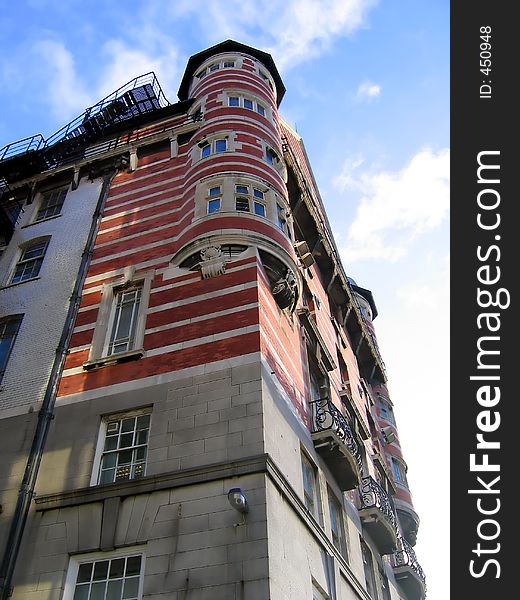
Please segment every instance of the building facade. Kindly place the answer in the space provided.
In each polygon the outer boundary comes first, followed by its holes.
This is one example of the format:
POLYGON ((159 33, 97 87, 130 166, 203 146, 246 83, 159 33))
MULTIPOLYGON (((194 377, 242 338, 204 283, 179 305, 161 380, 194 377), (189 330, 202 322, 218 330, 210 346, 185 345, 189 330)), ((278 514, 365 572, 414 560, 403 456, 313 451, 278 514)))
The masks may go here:
POLYGON ((413 508, 384 369, 372 321, 378 313, 371 293, 346 277, 300 136, 278 116, 285 88, 270 54, 230 40, 190 57, 180 86, 178 104, 166 103, 155 80, 138 79, 90 109, 47 141, 34 138, 0 151, 0 174, 4 179, 2 223, 6 223, 0 277, 2 372, 0 427, 3 462, 0 474, 3 597, 27 600, 247 599, 422 600, 425 595, 424 575, 413 551, 419 520, 413 508), (53 306, 52 335, 45 335, 47 305, 53 306), (14 218, 13 203, 24 207, 23 218, 14 218))

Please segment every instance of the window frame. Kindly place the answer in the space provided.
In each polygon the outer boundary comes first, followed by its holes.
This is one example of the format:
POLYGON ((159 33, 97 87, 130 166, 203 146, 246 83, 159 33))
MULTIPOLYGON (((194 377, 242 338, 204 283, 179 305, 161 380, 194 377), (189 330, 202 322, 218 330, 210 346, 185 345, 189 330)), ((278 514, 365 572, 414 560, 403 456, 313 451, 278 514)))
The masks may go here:
POLYGON ((366 590, 369 595, 374 598, 377 598, 377 587, 374 567, 375 563, 372 551, 360 535, 361 554, 366 590))
POLYGON ((18 257, 15 263, 8 281, 8 285, 16 285, 37 279, 40 275, 42 265, 46 255, 51 237, 47 236, 33 239, 28 241, 19 247, 18 257), (26 278, 15 281, 16 271, 21 264, 26 264, 33 263, 37 264, 37 270, 35 275, 33 266, 32 273, 31 277, 26 278), (43 249, 40 255, 32 258, 24 258, 25 253, 36 246, 44 243, 43 249))
POLYGON ((63 593, 63 600, 73 600, 75 593, 80 566, 83 564, 101 562, 105 560, 109 561, 137 556, 141 556, 137 600, 142 600, 143 594, 146 561, 145 546, 139 545, 111 552, 93 552, 70 556, 63 593))
POLYGON ((303 450, 301 452, 301 463, 303 492, 303 502, 307 511, 314 517, 317 522, 321 524, 320 513, 321 515, 321 510, 319 487, 319 476, 317 467, 303 450), (309 491, 306 484, 308 480, 306 476, 306 469, 308 466, 308 472, 312 474, 311 490, 312 492, 312 507, 308 506, 309 491))
POLYGON ((15 314, 0 318, 0 341, 5 339, 10 340, 8 349, 5 353, 5 357, 2 364, 0 362, 0 385, 6 371, 12 351, 19 333, 24 314, 15 314), (6 330, 9 324, 14 322, 16 325, 16 330, 10 337, 4 336, 6 330))
POLYGON ((69 191, 69 186, 60 186, 40 192, 39 205, 32 223, 38 223, 60 216, 62 213, 64 203, 69 191), (44 208, 43 206, 49 196, 52 197, 56 192, 58 195, 58 201, 44 208), (42 210, 48 210, 53 207, 59 207, 58 211, 52 214, 39 217, 42 210))
POLYGON ((148 455, 152 416, 152 405, 147 407, 120 412, 102 416, 99 428, 90 482, 91 487, 102 485, 108 485, 140 479, 146 476, 146 472, 148 465, 148 455), (143 475, 139 477, 135 477, 127 479, 113 480, 115 481, 101 483, 101 479, 103 462, 103 457, 108 453, 117 452, 119 449, 113 449, 109 451, 105 451, 105 444, 108 432, 108 427, 110 423, 120 421, 131 418, 137 418, 146 415, 150 417, 148 425, 148 434, 147 436, 143 475))
POLYGON ((142 282, 136 282, 136 284, 121 287, 114 290, 114 299, 111 312, 107 326, 107 334, 103 351, 103 356, 113 356, 131 351, 135 349, 135 345, 139 314, 143 290, 142 282), (124 339, 115 337, 118 332, 120 318, 124 308, 124 296, 132 292, 136 293, 137 297, 132 304, 133 308, 129 330, 128 343, 128 347, 121 352, 114 351, 113 346, 122 344, 124 339))
POLYGON ((328 504, 330 524, 331 534, 331 539, 334 546, 343 557, 348 561, 348 547, 344 519, 344 511, 340 502, 330 488, 328 488, 328 504), (334 531, 333 524, 334 519, 338 521, 339 532, 334 531), (338 543, 334 542, 337 537, 338 543))
POLYGON ((145 352, 143 347, 147 313, 152 282, 154 277, 154 270, 134 275, 133 267, 129 267, 127 273, 120 279, 113 282, 103 284, 98 315, 96 322, 88 360, 83 364, 83 368, 87 370, 108 364, 120 362, 132 358, 141 358, 145 352), (133 347, 125 352, 107 354, 114 314, 117 295, 120 291, 141 285, 141 295, 139 307, 136 318, 137 319, 133 347))

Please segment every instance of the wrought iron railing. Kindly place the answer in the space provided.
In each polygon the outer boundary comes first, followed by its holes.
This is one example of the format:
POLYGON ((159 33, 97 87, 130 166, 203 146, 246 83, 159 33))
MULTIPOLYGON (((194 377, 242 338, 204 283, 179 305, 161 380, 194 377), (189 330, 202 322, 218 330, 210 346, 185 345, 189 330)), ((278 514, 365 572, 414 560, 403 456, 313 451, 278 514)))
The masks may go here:
POLYGON ((44 142, 43 136, 40 133, 9 144, 0 149, 0 161, 10 158, 16 155, 23 154, 31 151, 35 151, 39 149, 43 146, 44 142))
POLYGON ((397 534, 397 520, 392 502, 386 492, 370 475, 362 478, 359 490, 361 505, 360 509, 377 508, 393 526, 397 534))
POLYGON ((408 566, 415 572, 424 584, 426 580, 425 574, 417 559, 417 557, 413 548, 404 538, 400 537, 399 542, 400 547, 393 556, 392 561, 394 567, 408 566))
POLYGON ((363 466, 359 447, 356 441, 351 428, 346 418, 332 402, 328 397, 310 402, 313 418, 312 429, 312 433, 332 430, 344 444, 354 458, 361 473, 363 466))

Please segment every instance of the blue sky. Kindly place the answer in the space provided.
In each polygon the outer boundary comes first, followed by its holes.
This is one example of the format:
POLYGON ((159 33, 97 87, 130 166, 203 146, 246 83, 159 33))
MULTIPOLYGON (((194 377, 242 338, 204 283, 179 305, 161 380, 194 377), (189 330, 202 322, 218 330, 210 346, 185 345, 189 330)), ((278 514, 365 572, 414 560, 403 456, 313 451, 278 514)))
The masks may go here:
POLYGON ((287 88, 280 113, 303 137, 346 270, 359 284, 372 290, 380 313, 375 323, 385 361, 416 506, 421 518, 417 554, 428 575, 429 600, 448 599, 448 426, 448 354, 449 350, 448 307, 449 238, 448 226, 449 128, 449 4, 447 0, 272 0, 268 3, 212 0, 82 1, 33 0, 14 3, 0 0, 0 77, 3 109, 0 115, 0 146, 37 133, 49 136, 101 98, 136 76, 154 69, 168 99, 173 103, 188 56, 229 37, 271 52, 287 88))

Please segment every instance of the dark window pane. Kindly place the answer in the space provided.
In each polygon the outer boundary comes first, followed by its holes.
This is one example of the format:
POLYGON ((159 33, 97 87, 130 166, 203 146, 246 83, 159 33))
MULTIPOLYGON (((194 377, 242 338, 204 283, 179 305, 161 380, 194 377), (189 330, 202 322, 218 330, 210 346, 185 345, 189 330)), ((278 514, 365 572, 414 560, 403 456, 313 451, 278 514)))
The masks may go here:
POLYGON ((77 579, 77 583, 81 583, 90 581, 92 572, 93 563, 84 563, 79 566, 78 574, 77 579))
POLYGON ((105 581, 97 583, 93 583, 91 587, 90 600, 104 600, 106 585, 106 581, 105 581))
POLYGON ((227 150, 227 144, 226 140, 216 140, 215 145, 215 151, 218 152, 223 152, 227 150))
POLYGON ((121 593, 123 584, 123 580, 118 580, 114 581, 109 581, 107 591, 106 600, 121 600, 121 593))
POLYGON ((105 579, 107 578, 109 562, 108 560, 104 561, 99 561, 95 563, 94 568, 93 581, 105 579))
POLYGON ((73 600, 87 600, 88 598, 89 591, 90 585, 88 584, 85 584, 81 585, 77 585, 75 591, 74 595, 73 600))
POLYGON ((123 594, 123 599, 128 599, 128 600, 132 599, 137 598, 138 593, 139 581, 139 577, 136 577, 125 580, 123 594))
POLYGON ((141 567, 141 556, 133 556, 127 558, 126 572, 125 574, 126 576, 135 575, 139 575, 141 567))
POLYGON ((119 559, 115 559, 111 561, 109 578, 113 579, 114 578, 122 577, 124 575, 124 571, 125 559, 120 557, 119 559))
POLYGON ((248 109, 253 109, 253 103, 252 101, 248 99, 244 99, 244 107, 248 109))

